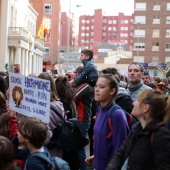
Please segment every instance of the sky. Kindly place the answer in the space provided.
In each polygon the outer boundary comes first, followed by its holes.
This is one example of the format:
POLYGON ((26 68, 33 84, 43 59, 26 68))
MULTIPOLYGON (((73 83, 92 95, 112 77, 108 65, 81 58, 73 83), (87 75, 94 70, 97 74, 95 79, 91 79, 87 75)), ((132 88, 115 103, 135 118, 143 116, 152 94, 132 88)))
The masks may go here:
POLYGON ((103 12, 105 12, 105 15, 111 15, 111 16, 115 15, 117 16, 120 11, 126 15, 131 15, 134 11, 134 0, 60 0, 61 4, 61 12, 67 12, 69 11, 75 14, 76 15, 94 15, 94 10, 97 9, 103 9, 103 12), (77 5, 81 7, 76 7, 77 5), (70 7, 70 11, 69 9, 70 7))

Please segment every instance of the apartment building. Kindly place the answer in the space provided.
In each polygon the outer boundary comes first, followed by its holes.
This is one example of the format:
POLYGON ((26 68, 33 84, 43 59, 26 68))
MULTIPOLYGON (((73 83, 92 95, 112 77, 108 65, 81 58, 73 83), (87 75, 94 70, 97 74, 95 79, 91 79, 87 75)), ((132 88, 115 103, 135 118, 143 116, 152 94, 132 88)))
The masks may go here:
POLYGON ((36 28, 37 35, 41 25, 42 23, 45 28, 46 22, 48 25, 48 38, 46 41, 43 37, 44 43, 44 47, 45 49, 43 61, 43 69, 44 71, 48 71, 52 69, 55 64, 56 64, 59 53, 59 36, 60 38, 59 34, 60 12, 60 0, 55 1, 51 0, 45 0, 41 1, 33 0, 29 0, 34 9, 36 10, 38 14, 36 28))
POLYGON ((135 0, 134 5, 134 36, 133 40, 134 44, 133 49, 133 55, 134 61, 140 62, 144 64, 145 67, 156 67, 157 64, 161 64, 164 68, 166 66, 166 62, 170 61, 170 1, 168 0, 135 0))
POLYGON ((98 51, 99 47, 101 44, 108 45, 112 45, 121 44, 125 45, 128 44, 129 46, 133 46, 133 15, 131 16, 125 16, 122 12, 121 14, 120 12, 118 16, 107 16, 103 13, 102 9, 96 9, 93 16, 83 15, 85 16, 80 16, 79 21, 79 36, 78 41, 79 47, 84 48, 93 49, 95 55, 98 56, 98 51))
POLYGON ((0 65, 0 69, 1 71, 5 71, 5 65, 9 67, 9 65, 14 64, 19 64, 20 66, 20 73, 24 75, 28 75, 32 73, 34 73, 37 75, 42 72, 42 66, 44 46, 43 42, 36 37, 36 25, 38 13, 30 5, 28 0, 0 0, 0 58, 1 60, 0 65))

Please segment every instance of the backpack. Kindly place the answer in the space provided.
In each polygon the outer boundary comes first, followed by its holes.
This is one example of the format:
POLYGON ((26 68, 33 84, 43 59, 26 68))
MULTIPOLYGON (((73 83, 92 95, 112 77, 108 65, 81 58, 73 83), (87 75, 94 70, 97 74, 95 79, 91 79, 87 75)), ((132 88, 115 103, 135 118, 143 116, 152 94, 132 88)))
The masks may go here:
POLYGON ((48 149, 51 149, 55 147, 64 151, 68 152, 72 151, 76 149, 79 150, 86 146, 89 142, 89 140, 86 135, 86 132, 81 122, 76 118, 74 118, 66 120, 55 110, 52 107, 51 109, 62 119, 62 123, 61 123, 53 130, 53 134, 51 139, 48 145, 47 146, 48 149))
POLYGON ((108 121, 109 127, 111 131, 107 136, 107 138, 111 138, 112 134, 112 124, 111 119, 114 113, 117 109, 119 109, 123 110, 124 113, 126 117, 129 127, 130 130, 131 128, 131 127, 134 123, 138 122, 137 121, 134 117, 119 106, 120 105, 115 104, 109 111, 108 116, 108 121))
POLYGON ((40 158, 45 161, 49 163, 50 164, 49 168, 50 170, 52 166, 53 170, 70 170, 69 164, 64 160, 58 157, 49 157, 44 154, 40 152, 36 152, 32 154, 31 157, 36 157, 40 158))

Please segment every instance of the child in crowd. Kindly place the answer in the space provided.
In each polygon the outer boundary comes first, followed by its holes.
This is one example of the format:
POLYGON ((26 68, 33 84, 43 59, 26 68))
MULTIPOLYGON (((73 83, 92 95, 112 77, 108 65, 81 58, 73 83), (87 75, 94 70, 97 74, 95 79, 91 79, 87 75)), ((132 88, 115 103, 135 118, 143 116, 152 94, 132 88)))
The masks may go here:
POLYGON ((50 155, 47 149, 43 146, 47 135, 47 127, 45 123, 38 119, 33 117, 32 118, 28 117, 26 117, 22 119, 19 124, 19 130, 17 134, 17 136, 15 136, 13 140, 13 144, 15 148, 15 158, 18 159, 26 160, 26 163, 24 169, 27 170, 45 170, 49 169, 49 165, 50 166, 47 162, 42 160, 42 159, 35 156, 34 157, 34 153, 40 152, 49 157, 50 157, 50 155), (20 143, 26 145, 27 147, 20 149, 18 148, 19 144, 20 143))
POLYGON ((96 83, 98 78, 98 74, 97 70, 94 65, 93 60, 93 51, 86 49, 85 49, 81 51, 81 55, 80 59, 83 63, 84 67, 84 69, 81 74, 78 75, 78 77, 76 77, 73 81, 75 84, 77 88, 80 84, 84 83, 87 83, 91 85, 93 87, 94 87, 96 83))
POLYGON ((11 142, 9 139, 3 136, 0 136, 0 169, 3 170, 19 170, 21 169, 15 166, 15 162, 14 158, 15 152, 11 142))

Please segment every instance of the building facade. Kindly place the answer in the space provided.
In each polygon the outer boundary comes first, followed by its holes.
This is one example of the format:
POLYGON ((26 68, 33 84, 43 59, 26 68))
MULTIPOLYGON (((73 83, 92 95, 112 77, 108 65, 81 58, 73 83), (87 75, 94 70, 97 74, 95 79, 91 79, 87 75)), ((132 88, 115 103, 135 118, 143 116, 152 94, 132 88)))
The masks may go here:
POLYGON ((122 12, 121 14, 120 12, 118 16, 107 16, 106 17, 101 8, 97 10, 96 9, 93 16, 80 16, 79 21, 79 36, 78 41, 79 47, 93 49, 95 56, 96 54, 99 58, 98 53, 98 49, 101 44, 109 45, 124 44, 128 44, 129 46, 133 46, 133 15, 131 16, 125 16, 122 12))
POLYGON ((75 49, 77 45, 76 32, 76 20, 74 14, 70 12, 70 15, 67 14, 67 12, 61 12, 61 20, 60 25, 61 23, 60 27, 61 29, 60 34, 61 38, 60 36, 61 41, 60 48, 62 51, 72 52, 74 51, 75 53, 75 49))
POLYGON ((60 0, 45 0, 41 1, 33 0, 29 0, 34 9, 36 10, 38 14, 37 23, 36 34, 38 34, 38 32, 41 26, 42 23, 45 28, 46 22, 48 23, 48 31, 49 31, 48 35, 48 39, 46 40, 45 41, 43 37, 44 42, 45 52, 44 51, 43 66, 43 70, 46 71, 50 71, 53 67, 56 64, 59 53, 59 36, 60 38, 59 32, 60 14, 60 0))
POLYGON ((157 64, 161 64, 165 66, 164 63, 170 61, 170 1, 168 0, 156 0, 158 1, 152 0, 135 0, 134 9, 134 36, 133 43, 134 41, 133 51, 133 55, 134 61, 144 63, 144 66, 149 67, 156 67, 157 64))
POLYGON ((20 73, 24 75, 28 75, 32 73, 34 73, 37 75, 42 72, 42 64, 43 58, 44 46, 43 42, 38 39, 37 38, 35 32, 36 29, 37 13, 30 5, 28 0, 0 0, 0 56, 1 60, 0 64, 0 68, 3 72, 5 69, 5 65, 18 64, 20 65, 20 73))

